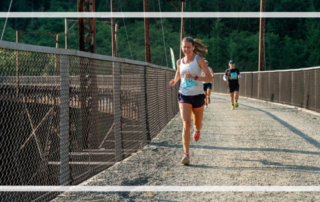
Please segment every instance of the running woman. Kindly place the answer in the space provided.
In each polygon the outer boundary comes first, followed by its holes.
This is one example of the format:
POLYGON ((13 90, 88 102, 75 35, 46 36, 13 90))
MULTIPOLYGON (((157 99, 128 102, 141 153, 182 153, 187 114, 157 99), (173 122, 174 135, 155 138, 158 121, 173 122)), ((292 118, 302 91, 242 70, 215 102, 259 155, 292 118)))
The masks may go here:
MULTIPOLYGON (((212 82, 203 82, 203 86, 205 97, 206 95, 205 100, 205 106, 207 109, 208 105, 209 104, 211 103, 210 97, 212 86, 212 82)), ((214 74, 212 69, 213 68, 209 67, 208 68, 212 77, 213 78, 214 78, 214 74)), ((209 64, 207 60, 204 60, 207 65, 209 64)), ((205 76, 204 72, 202 72, 202 76, 205 76)))
POLYGON ((226 70, 223 79, 226 82, 228 82, 228 88, 230 95, 230 99, 232 106, 231 110, 232 109, 233 110, 239 106, 238 102, 239 98, 239 81, 241 81, 241 75, 239 69, 235 68, 235 62, 232 60, 229 61, 229 66, 230 68, 226 70), (235 99, 235 104, 234 101, 234 97, 235 99))
POLYGON ((200 138, 200 132, 202 125, 203 114, 204 106, 204 100, 205 96, 203 90, 203 86, 202 82, 212 82, 212 78, 209 71, 208 67, 203 58, 198 55, 204 55, 207 53, 207 49, 198 39, 194 39, 190 37, 186 37, 182 40, 182 44, 181 48, 185 56, 185 57, 177 61, 177 69, 176 73, 175 78, 170 81, 169 84, 172 88, 181 78, 181 83, 179 89, 178 97, 179 105, 181 116, 183 122, 182 143, 183 141, 184 156, 181 161, 182 164, 187 165, 190 163, 190 156, 189 152, 190 142, 191 116, 192 112, 193 112, 194 129, 193 138, 196 143, 200 138), (201 76, 202 70, 205 74, 205 76, 201 76))

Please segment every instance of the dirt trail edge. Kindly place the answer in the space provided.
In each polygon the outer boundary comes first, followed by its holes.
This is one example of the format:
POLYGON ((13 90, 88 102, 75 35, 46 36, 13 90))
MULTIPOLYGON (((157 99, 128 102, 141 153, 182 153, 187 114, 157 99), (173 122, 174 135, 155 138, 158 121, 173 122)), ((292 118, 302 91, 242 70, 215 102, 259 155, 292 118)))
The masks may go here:
MULTIPOLYGON (((205 109, 203 125, 200 140, 196 143, 191 141, 191 166, 184 166, 179 163, 183 153, 181 138, 182 128, 182 122, 179 114, 163 129, 153 141, 140 151, 93 177, 80 185, 87 186, 320 186, 320 116, 311 114, 287 107, 243 98, 239 100, 239 108, 232 110, 228 96, 220 95, 212 95, 210 107, 205 109)), ((85 192, 67 192, 57 197, 53 202, 80 201, 190 201, 306 201, 320 201, 320 192, 314 192, 113 192, 109 193, 85 192)))

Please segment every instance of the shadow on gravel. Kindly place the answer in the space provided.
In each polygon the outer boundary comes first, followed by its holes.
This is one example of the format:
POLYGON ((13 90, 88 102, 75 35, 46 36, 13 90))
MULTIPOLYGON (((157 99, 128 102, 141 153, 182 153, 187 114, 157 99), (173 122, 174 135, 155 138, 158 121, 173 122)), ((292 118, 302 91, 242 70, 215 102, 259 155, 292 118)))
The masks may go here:
POLYGON ((191 164, 185 167, 198 168, 210 169, 223 170, 269 170, 287 170, 299 172, 318 171, 320 171, 320 169, 319 167, 309 166, 291 165, 287 165, 275 162, 271 162, 266 160, 248 160, 244 159, 239 161, 246 161, 259 162, 266 166, 256 167, 225 167, 215 166, 199 165, 191 164))
MULTIPOLYGON (((306 141, 313 145, 319 149, 320 149, 320 143, 316 140, 309 136, 305 134, 301 131, 296 128, 288 123, 282 120, 276 116, 271 113, 261 109, 246 105, 247 104, 241 104, 241 106, 245 106, 252 109, 262 112, 269 116, 273 119, 281 124, 302 138, 306 141)), ((219 98, 214 98, 217 99, 228 101, 227 99, 219 98)))
POLYGON ((288 165, 277 162, 274 162, 266 160, 256 160, 244 159, 240 159, 240 161, 260 162, 262 164, 268 166, 270 165, 275 166, 279 166, 277 167, 267 167, 265 168, 272 169, 279 169, 296 170, 304 170, 315 171, 319 171, 320 169, 319 167, 309 166, 292 165, 288 165))
MULTIPOLYGON (((120 186, 143 186, 143 185, 148 183, 149 178, 147 177, 140 177, 130 180, 126 178, 122 180, 120 186)), ((130 196, 130 193, 132 192, 114 192, 106 193, 108 192, 104 192, 100 194, 109 195, 117 195, 121 197, 126 199, 130 199, 130 201, 136 201, 133 199, 141 200, 141 197, 139 196, 130 196)))
POLYGON ((305 134, 301 131, 296 128, 288 123, 282 120, 276 116, 272 114, 271 113, 264 110, 262 110, 258 108, 253 107, 243 104, 241 105, 264 113, 269 116, 273 119, 281 124, 297 135, 304 139, 306 141, 313 145, 319 149, 320 149, 320 143, 316 140, 309 136, 305 134))
POLYGON ((255 160, 243 159, 239 161, 244 161, 259 162, 266 166, 256 167, 227 167, 213 166, 201 165, 197 165, 191 164, 186 167, 201 168, 208 169, 227 170, 287 170, 299 172, 298 171, 304 172, 313 171, 320 171, 320 168, 318 167, 310 166, 290 165, 282 164, 277 162, 273 162, 265 160, 255 160))
MULTIPOLYGON (((227 147, 208 146, 204 145, 190 145, 190 148, 205 149, 219 150, 238 151, 257 151, 276 152, 281 152, 294 153, 305 154, 316 155, 320 155, 320 152, 307 151, 297 150, 282 149, 268 148, 245 148, 227 147)), ((166 144, 162 143, 150 142, 149 145, 157 146, 161 146, 171 148, 183 148, 182 145, 172 144, 166 144)))

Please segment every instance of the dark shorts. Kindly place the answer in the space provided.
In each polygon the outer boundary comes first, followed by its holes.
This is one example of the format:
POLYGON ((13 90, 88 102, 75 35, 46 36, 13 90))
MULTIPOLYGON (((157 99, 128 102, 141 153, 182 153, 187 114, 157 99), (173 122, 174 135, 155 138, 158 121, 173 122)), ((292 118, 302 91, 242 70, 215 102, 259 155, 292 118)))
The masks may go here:
POLYGON ((229 83, 228 90, 229 88, 229 93, 233 93, 234 91, 238 91, 239 93, 239 84, 232 84, 230 85, 229 83))
POLYGON ((193 109, 200 108, 204 106, 205 102, 204 100, 205 96, 206 95, 202 94, 191 96, 187 96, 183 95, 180 93, 178 93, 178 99, 179 103, 187 104, 191 105, 193 109))
POLYGON ((212 84, 210 83, 204 83, 203 86, 204 91, 207 91, 207 89, 212 89, 212 84))

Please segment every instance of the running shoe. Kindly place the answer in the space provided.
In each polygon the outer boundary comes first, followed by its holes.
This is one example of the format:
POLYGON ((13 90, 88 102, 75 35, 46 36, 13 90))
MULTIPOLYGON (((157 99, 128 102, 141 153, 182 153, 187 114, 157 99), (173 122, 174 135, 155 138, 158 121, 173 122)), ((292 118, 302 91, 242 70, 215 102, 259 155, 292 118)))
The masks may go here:
POLYGON ((235 107, 238 108, 239 107, 238 102, 235 102, 235 107))
POLYGON ((208 108, 208 104, 206 102, 205 108, 208 108))
POLYGON ((235 108, 234 104, 233 106, 232 104, 231 110, 234 110, 235 108))
POLYGON ((196 143, 200 138, 200 131, 195 131, 193 135, 193 138, 196 143))
POLYGON ((190 157, 188 153, 185 153, 185 154, 181 161, 182 164, 187 165, 190 163, 190 157))

